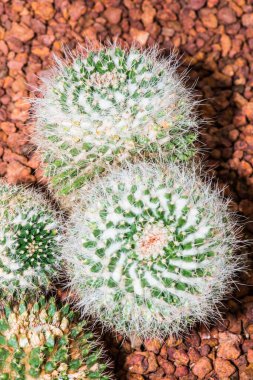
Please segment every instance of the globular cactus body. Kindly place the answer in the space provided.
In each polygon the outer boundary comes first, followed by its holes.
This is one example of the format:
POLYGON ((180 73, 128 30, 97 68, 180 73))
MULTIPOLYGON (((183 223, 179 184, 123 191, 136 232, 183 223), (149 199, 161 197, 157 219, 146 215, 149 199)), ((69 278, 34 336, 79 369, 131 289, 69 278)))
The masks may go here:
POLYGON ((135 165, 129 164, 127 169, 112 172, 108 177, 99 180, 83 193, 84 211, 75 210, 67 239, 64 245, 64 256, 67 262, 70 286, 79 299, 78 304, 84 313, 93 314, 104 324, 128 335, 134 334, 143 337, 163 337, 169 333, 179 333, 189 325, 197 321, 205 321, 215 314, 217 302, 230 291, 233 277, 240 265, 233 252, 237 245, 237 236, 238 230, 227 208, 227 204, 222 198, 217 190, 211 191, 209 184, 200 181, 195 173, 171 164, 165 165, 144 163, 135 165))
POLYGON ((168 60, 158 59, 155 51, 141 52, 132 47, 128 52, 116 46, 95 51, 88 51, 78 55, 68 64, 57 60, 58 64, 52 76, 44 79, 44 86, 41 90, 43 97, 34 100, 34 113, 38 121, 34 136, 34 140, 43 155, 47 175, 52 178, 50 182, 57 195, 70 194, 84 185, 97 174, 104 172, 112 165, 117 165, 126 159, 134 159, 139 156, 156 156, 162 153, 166 158, 188 160, 195 152, 193 144, 196 138, 197 121, 193 109, 194 102, 190 91, 186 89, 176 73, 176 63, 174 57, 168 60))
POLYGON ((32 291, 37 290, 41 287, 47 290, 50 287, 52 279, 55 275, 56 270, 59 266, 60 256, 60 243, 62 228, 61 223, 56 212, 52 210, 48 203, 39 193, 29 189, 23 189, 17 186, 10 186, 1 182, 0 187, 0 293, 6 297, 19 296, 28 291, 32 291))
POLYGON ((85 321, 78 321, 78 316, 70 310, 68 305, 58 308, 53 297, 48 302, 42 297, 36 302, 32 302, 24 300, 19 303, 6 304, 2 312, 0 310, 0 380, 30 380, 34 379, 43 380, 82 380, 87 379, 108 380, 109 376, 103 375, 106 365, 100 364, 99 360, 101 355, 97 348, 92 331, 82 329, 86 323, 85 321))

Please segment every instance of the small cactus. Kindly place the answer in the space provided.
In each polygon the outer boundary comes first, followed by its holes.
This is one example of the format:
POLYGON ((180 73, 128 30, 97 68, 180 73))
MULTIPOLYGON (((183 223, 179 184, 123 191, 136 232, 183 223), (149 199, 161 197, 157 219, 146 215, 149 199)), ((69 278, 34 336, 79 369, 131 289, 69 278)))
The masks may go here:
POLYGON ((167 165, 145 163, 141 164, 130 164, 123 170, 116 170, 82 192, 84 211, 79 208, 74 211, 68 237, 63 245, 63 256, 67 261, 69 284, 79 300, 78 304, 84 313, 93 314, 105 325, 130 336, 151 337, 163 337, 168 334, 179 333, 197 321, 205 321, 217 313, 216 305, 231 289, 233 277, 241 265, 234 252, 238 244, 238 228, 231 215, 225 202, 217 189, 212 191, 209 183, 201 182, 196 173, 185 168, 179 168, 174 164, 167 165))
POLYGON ((59 196, 72 193, 83 186, 96 175, 106 171, 110 165, 118 165, 124 160, 144 156, 152 157, 161 154, 170 159, 188 160, 195 152, 193 143, 196 139, 197 122, 193 109, 194 102, 190 91, 186 89, 176 73, 176 61, 173 57, 167 60, 158 58, 155 50, 141 52, 134 48, 126 51, 114 46, 96 51, 88 51, 71 58, 70 64, 57 60, 57 66, 50 77, 43 79, 45 85, 41 89, 42 97, 34 100, 34 113, 37 119, 37 125, 34 136, 34 140, 42 154, 46 169, 45 174, 51 178, 50 184, 59 196))
POLYGON ((38 290, 40 286, 47 290, 50 286, 52 278, 59 265, 60 255, 60 242, 62 226, 57 217, 56 212, 52 210, 46 200, 39 194, 33 190, 29 189, 23 189, 18 186, 10 186, 2 182, 0 185, 0 293, 6 297, 17 296, 21 296, 28 291, 38 290))
POLYGON ((109 380, 109 376, 103 375, 106 365, 99 362, 101 354, 98 348, 97 350, 92 331, 82 329, 86 325, 85 321, 78 321, 77 315, 66 305, 60 308, 58 308, 53 297, 47 302, 43 296, 36 302, 32 302, 24 300, 18 303, 14 302, 9 305, 7 303, 0 314, 0 380, 12 380, 16 379, 21 380, 35 379, 44 380, 69 380, 86 379, 109 380))

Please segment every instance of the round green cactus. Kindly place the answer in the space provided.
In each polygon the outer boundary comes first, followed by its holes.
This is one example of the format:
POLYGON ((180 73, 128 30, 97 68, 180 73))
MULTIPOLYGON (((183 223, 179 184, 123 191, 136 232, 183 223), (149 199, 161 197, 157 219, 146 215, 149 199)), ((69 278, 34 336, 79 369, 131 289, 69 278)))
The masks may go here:
POLYGON ((50 207, 46 200, 39 194, 33 190, 29 189, 23 189, 17 186, 10 186, 1 182, 0 187, 0 294, 8 297, 13 295, 19 296, 28 291, 32 291, 37 290, 41 287, 47 289, 50 287, 51 281, 59 265, 60 255, 60 242, 62 227, 59 217, 50 207))
POLYGON ((34 100, 34 113, 38 120, 34 136, 34 140, 42 154, 47 176, 51 177, 50 183, 58 195, 66 195, 81 187, 96 175, 106 171, 110 165, 117 165, 126 159, 142 156, 152 157, 161 154, 170 159, 188 160, 195 152, 193 143, 196 139, 197 122, 193 109, 194 102, 190 90, 186 90, 180 78, 176 74, 176 61, 173 57, 167 60, 158 58, 155 50, 141 52, 134 48, 126 52, 117 46, 96 51, 88 51, 73 58, 69 64, 57 60, 58 64, 51 77, 43 80, 42 97, 34 100))
POLYGON ((234 275, 240 267, 240 263, 233 252, 237 245, 238 230, 227 208, 227 204, 222 198, 217 190, 211 191, 210 185, 200 181, 195 173, 171 164, 167 166, 145 163, 134 165, 130 164, 127 169, 114 171, 110 175, 99 180, 82 194, 84 210, 76 209, 69 230, 68 237, 63 245, 63 256, 67 262, 70 286, 79 299, 78 304, 84 313, 93 314, 104 324, 128 335, 134 334, 143 337, 162 336, 171 333, 179 333, 189 325, 197 321, 204 321, 215 314, 217 302, 230 290, 234 275))
POLYGON ((103 374, 107 366, 100 363, 101 351, 96 348, 96 345, 92 331, 82 329, 86 325, 85 321, 79 321, 77 315, 71 310, 68 305, 58 308, 53 297, 47 302, 43 296, 37 302, 23 301, 19 303, 13 303, 6 305, 0 313, 0 380, 29 380, 27 379, 51 380, 55 379, 60 380, 88 379, 109 380, 108 376, 103 374))

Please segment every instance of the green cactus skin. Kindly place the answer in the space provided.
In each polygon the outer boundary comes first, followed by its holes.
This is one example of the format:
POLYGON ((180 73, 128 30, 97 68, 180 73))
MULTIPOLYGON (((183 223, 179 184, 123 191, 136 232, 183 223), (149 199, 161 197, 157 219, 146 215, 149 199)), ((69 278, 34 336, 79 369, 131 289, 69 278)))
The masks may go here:
POLYGON ((62 225, 59 215, 54 211, 50 207, 46 200, 37 192, 31 189, 23 189, 18 186, 10 186, 4 183, 0 183, 0 292, 4 297, 21 296, 28 291, 39 290, 40 287, 46 290, 50 287, 52 279, 59 266, 60 256, 60 241, 62 234, 62 225))
POLYGON ((113 165, 119 165, 124 160, 144 156, 153 157, 162 154, 171 160, 189 160, 195 152, 194 143, 197 136, 197 127, 196 116, 193 111, 194 101, 190 91, 184 87, 183 82, 176 73, 177 60, 172 57, 167 60, 157 58, 157 52, 153 50, 141 52, 132 47, 128 52, 114 46, 96 51, 88 51, 73 58, 69 65, 57 59, 57 65, 51 77, 44 79, 44 86, 41 90, 43 97, 33 100, 37 125, 34 135, 34 141, 42 153, 46 175, 51 178, 51 185, 59 196, 74 193, 97 174, 101 174, 113 165))
POLYGON ((36 302, 32 302, 24 300, 19 303, 6 304, 1 313, 0 311, 0 380, 30 380, 34 379, 45 380, 73 380, 78 379, 82 380, 86 379, 109 380, 108 376, 104 374, 108 365, 100 363, 101 352, 96 346, 95 340, 92 332, 84 328, 86 321, 78 321, 77 315, 71 311, 68 304, 58 309, 54 297, 47 302, 43 296, 36 302))
POLYGON ((216 305, 231 289, 235 274, 241 265, 234 252, 238 242, 238 230, 228 209, 218 190, 211 191, 210 184, 200 181, 194 171, 171 164, 167 166, 145 163, 129 165, 127 169, 115 171, 106 177, 98 181, 83 192, 82 197, 83 211, 78 208, 74 211, 68 237, 63 245, 63 256, 67 262, 70 286, 79 299, 78 304, 83 312, 94 315, 106 326, 116 329, 121 333, 143 337, 163 337, 168 334, 184 332, 188 326, 198 321, 205 321, 217 312, 216 305))

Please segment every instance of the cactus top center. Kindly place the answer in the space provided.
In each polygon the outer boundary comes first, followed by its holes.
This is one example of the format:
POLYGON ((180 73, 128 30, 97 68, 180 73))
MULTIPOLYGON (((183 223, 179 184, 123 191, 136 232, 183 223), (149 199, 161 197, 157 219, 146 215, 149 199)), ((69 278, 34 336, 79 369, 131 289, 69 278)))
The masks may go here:
POLYGON ((156 257, 162 255, 164 252, 164 247, 166 247, 168 242, 168 231, 166 227, 162 223, 158 223, 154 225, 148 224, 145 226, 137 244, 137 251, 143 259, 151 256, 156 257))

